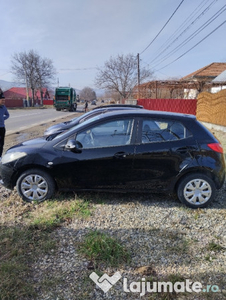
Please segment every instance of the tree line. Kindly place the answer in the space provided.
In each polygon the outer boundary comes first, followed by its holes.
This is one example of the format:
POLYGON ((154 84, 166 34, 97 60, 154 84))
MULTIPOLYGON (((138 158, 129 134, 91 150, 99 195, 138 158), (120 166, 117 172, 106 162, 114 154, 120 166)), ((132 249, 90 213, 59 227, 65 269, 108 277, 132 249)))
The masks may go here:
MULTIPOLYGON (((132 54, 128 54, 126 55, 118 55, 115 57, 110 57, 110 59, 104 63, 103 67, 98 68, 94 84, 99 88, 104 89, 112 94, 119 101, 124 98, 128 98, 132 93, 133 89, 138 83, 138 75, 140 81, 151 78, 153 74, 150 70, 144 68, 138 69, 137 57, 132 54)), ((35 91, 39 90, 41 97, 41 104, 43 104, 43 88, 50 86, 56 75, 56 70, 51 59, 41 57, 38 53, 33 50, 26 52, 14 53, 11 61, 12 65, 11 69, 17 80, 26 84, 27 94, 27 100, 30 88, 32 92, 32 107, 34 104, 35 91)), ((85 98, 95 99, 96 95, 94 91, 89 87, 85 87, 81 92, 81 96, 85 98)))
POLYGON ((23 52, 17 53, 12 56, 12 62, 11 60, 12 65, 11 70, 12 68, 12 73, 16 76, 17 80, 21 81, 26 84, 27 96, 28 101, 29 89, 31 89, 32 93, 32 107, 34 104, 35 90, 39 90, 41 97, 41 104, 43 104, 43 88, 51 84, 52 80, 55 79, 56 70, 51 59, 46 58, 42 58, 38 53, 33 50, 28 51, 30 52, 23 52))

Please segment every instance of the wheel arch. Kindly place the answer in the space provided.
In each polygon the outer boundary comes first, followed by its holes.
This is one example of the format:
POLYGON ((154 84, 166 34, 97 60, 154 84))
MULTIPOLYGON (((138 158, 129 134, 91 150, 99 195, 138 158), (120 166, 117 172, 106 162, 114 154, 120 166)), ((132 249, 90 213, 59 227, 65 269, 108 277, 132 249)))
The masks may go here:
POLYGON ((48 173, 49 176, 51 176, 55 184, 55 189, 58 190, 58 188, 57 183, 55 179, 52 175, 48 168, 45 167, 41 165, 29 164, 31 165, 27 165, 23 166, 17 170, 13 176, 12 180, 14 188, 16 185, 17 181, 22 174, 23 173, 28 170, 33 169, 37 169, 45 172, 48 173))
POLYGON ((216 178, 213 173, 213 172, 207 169, 201 168, 202 169, 196 168, 194 169, 190 169, 186 172, 184 173, 179 177, 178 178, 174 185, 173 190, 174 193, 178 192, 177 191, 178 186, 183 179, 188 176, 195 173, 196 174, 205 175, 209 177, 214 183, 217 189, 219 188, 219 184, 216 180, 216 178))

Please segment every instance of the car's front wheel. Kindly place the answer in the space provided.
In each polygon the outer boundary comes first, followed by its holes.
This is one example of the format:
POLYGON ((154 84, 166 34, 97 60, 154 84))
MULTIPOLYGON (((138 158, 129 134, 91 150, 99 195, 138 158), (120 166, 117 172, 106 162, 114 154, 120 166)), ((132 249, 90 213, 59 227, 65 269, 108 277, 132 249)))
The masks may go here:
POLYGON ((44 171, 37 169, 30 169, 32 170, 28 170, 21 174, 22 175, 18 178, 16 186, 18 193, 22 198, 24 200, 28 202, 36 201, 37 202, 41 202, 52 197, 55 191, 55 183, 53 179, 49 174, 44 171))
POLYGON ((178 185, 177 190, 177 195, 180 201, 190 208, 201 208, 205 207, 214 199, 216 192, 216 188, 214 183, 211 178, 203 174, 195 173, 196 174, 192 174, 188 175, 181 180, 178 185))

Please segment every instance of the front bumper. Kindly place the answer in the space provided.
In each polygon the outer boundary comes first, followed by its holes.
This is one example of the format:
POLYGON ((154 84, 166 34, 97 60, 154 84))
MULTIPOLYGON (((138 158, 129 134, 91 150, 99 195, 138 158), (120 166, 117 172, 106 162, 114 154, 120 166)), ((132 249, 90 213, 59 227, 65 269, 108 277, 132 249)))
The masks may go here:
POLYGON ((14 178, 15 172, 13 168, 7 165, 0 163, 0 184, 7 188, 12 190, 15 186, 16 183, 15 182, 14 178))

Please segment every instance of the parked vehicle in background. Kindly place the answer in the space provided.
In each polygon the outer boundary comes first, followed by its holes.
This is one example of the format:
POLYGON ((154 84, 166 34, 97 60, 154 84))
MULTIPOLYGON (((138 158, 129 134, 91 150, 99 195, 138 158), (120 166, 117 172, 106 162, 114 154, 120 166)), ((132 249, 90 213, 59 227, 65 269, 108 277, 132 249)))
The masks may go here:
POLYGON ((3 184, 6 188, 13 189, 15 185, 19 194, 25 201, 42 201, 52 197, 56 189, 86 190, 129 192, 159 192, 176 193, 180 201, 189 207, 194 208, 206 207, 215 198, 216 190, 221 188, 225 179, 225 164, 222 146, 216 138, 200 123, 196 120, 195 116, 172 113, 150 111, 143 109, 123 109, 99 114, 75 126, 52 139, 40 138, 24 142, 9 149, 3 157, 0 166, 0 174, 3 184))
POLYGON ((105 105, 107 106, 103 106, 95 107, 93 110, 86 113, 78 117, 73 118, 69 121, 60 123, 52 126, 46 129, 44 133, 44 136, 49 136, 49 139, 51 139, 62 132, 71 128, 85 121, 86 120, 91 118, 99 114, 101 114, 105 113, 109 111, 118 110, 132 109, 143 108, 143 106, 135 105, 105 105))
POLYGON ((59 111, 65 109, 69 111, 76 111, 77 107, 76 90, 70 87, 59 87, 55 89, 54 106, 58 112, 59 111))

